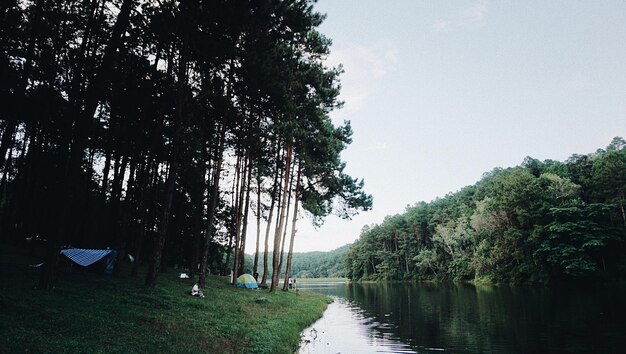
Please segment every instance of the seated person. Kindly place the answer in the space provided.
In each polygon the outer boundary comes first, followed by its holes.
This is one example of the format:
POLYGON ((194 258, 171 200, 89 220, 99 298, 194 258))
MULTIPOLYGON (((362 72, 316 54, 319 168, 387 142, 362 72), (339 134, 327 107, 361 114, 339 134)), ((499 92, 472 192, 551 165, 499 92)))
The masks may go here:
POLYGON ((197 281, 192 288, 191 293, 192 296, 205 297, 203 293, 199 288, 197 281))

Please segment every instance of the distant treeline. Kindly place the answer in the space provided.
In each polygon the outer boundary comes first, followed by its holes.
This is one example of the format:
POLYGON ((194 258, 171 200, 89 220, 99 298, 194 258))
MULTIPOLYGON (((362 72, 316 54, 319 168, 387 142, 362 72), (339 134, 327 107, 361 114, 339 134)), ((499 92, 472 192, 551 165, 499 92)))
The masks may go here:
POLYGON ((346 245, 328 252, 316 252, 294 253, 292 265, 292 277, 301 278, 327 278, 346 277, 346 272, 342 260, 345 253, 349 249, 350 245, 346 245))
POLYGON ((352 279, 390 280, 395 279, 449 279, 472 280, 500 283, 546 283, 558 280, 566 281, 623 278, 626 273, 626 214, 624 208, 624 190, 626 186, 626 143, 623 138, 616 137, 607 148, 587 155, 573 155, 565 162, 547 160, 542 162, 528 156, 519 167, 499 168, 485 174, 479 182, 428 203, 422 202, 410 207, 402 214, 387 217, 382 224, 364 227, 360 236, 346 254, 345 261, 348 277, 352 279))
MULTIPOLYGON (((300 278, 329 278, 346 277, 346 272, 342 261, 344 253, 349 249, 350 245, 346 245, 328 252, 315 251, 311 252, 294 252, 291 265, 291 277, 300 278)), ((246 254, 246 258, 244 271, 252 273, 253 256, 246 254)), ((273 258, 273 254, 271 251, 268 255, 269 260, 273 258)), ((262 259, 260 266, 262 266, 262 259)), ((287 256, 285 253, 284 258, 287 256)))

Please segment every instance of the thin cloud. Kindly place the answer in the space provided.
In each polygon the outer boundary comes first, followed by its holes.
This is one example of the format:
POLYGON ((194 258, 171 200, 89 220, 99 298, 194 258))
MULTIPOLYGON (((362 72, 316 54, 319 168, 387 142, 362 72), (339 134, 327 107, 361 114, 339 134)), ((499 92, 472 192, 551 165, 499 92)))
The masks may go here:
POLYGON ((487 10, 487 2, 479 2, 474 4, 467 8, 462 9, 459 13, 459 19, 463 22, 482 22, 486 18, 487 10))
POLYGON ((438 32, 446 31, 452 28, 456 28, 474 24, 478 24, 484 22, 487 16, 488 10, 488 3, 485 1, 480 1, 459 9, 454 15, 449 18, 438 19, 432 26, 438 32))
POLYGON ((394 44, 390 42, 380 42, 369 45, 358 45, 342 48, 336 48, 332 50, 328 59, 330 64, 334 66, 343 65, 344 72, 341 78, 342 88, 340 98, 346 103, 341 113, 348 114, 359 110, 373 93, 378 82, 390 72, 394 70, 398 61, 398 52, 394 44))

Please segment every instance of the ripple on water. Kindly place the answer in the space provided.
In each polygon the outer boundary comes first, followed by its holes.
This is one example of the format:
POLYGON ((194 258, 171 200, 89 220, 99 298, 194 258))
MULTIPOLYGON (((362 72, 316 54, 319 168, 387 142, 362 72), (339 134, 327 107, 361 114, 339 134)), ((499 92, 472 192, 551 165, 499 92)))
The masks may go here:
POLYGON ((407 353, 416 353, 411 347, 405 343, 401 342, 388 331, 381 331, 381 329, 390 329, 394 325, 386 323, 382 323, 366 315, 360 308, 344 298, 333 296, 334 302, 329 305, 323 317, 302 332, 302 344, 298 353, 355 353, 378 352, 407 353))

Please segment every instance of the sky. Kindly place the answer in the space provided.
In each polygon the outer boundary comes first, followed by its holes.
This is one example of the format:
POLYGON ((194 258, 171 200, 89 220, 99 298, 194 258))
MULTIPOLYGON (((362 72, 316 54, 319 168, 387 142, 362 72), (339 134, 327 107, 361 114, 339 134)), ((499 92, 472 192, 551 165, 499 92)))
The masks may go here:
MULTIPOLYGON (((477 182, 483 174, 497 167, 519 166, 526 157, 564 161, 573 154, 587 154, 606 147, 615 136, 626 137, 626 1, 431 1, 409 0, 378 1, 362 0, 319 0, 313 9, 328 16, 318 30, 334 42, 327 62, 329 66, 343 65, 345 73, 341 76, 343 108, 330 114, 334 122, 350 121, 354 132, 353 142, 342 154, 347 174, 365 180, 365 191, 373 195, 374 208, 347 221, 330 216, 322 227, 315 229, 305 217, 299 220, 294 248, 296 252, 332 250, 357 239, 363 226, 382 223, 385 216, 401 213, 409 206, 421 201, 427 202, 477 182)), ((252 254, 254 246, 250 241, 246 251, 252 254)))

